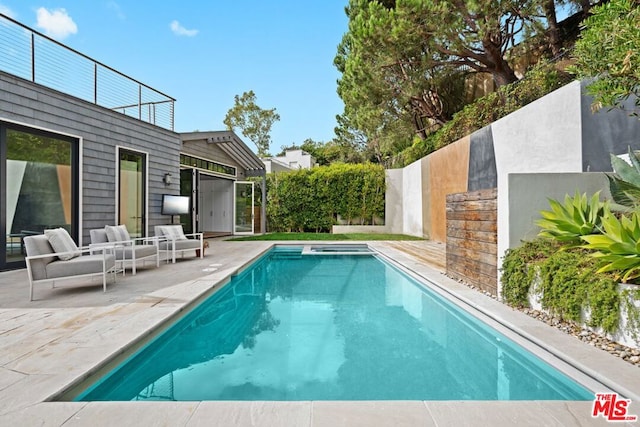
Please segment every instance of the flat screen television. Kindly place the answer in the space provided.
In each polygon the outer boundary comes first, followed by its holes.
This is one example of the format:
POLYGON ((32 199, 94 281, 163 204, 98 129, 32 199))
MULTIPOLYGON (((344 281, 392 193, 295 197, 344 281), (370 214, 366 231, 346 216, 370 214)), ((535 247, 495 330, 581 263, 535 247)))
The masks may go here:
POLYGON ((166 215, 181 215, 190 213, 190 197, 186 196, 171 195, 167 194, 163 194, 162 201, 161 214, 166 215))

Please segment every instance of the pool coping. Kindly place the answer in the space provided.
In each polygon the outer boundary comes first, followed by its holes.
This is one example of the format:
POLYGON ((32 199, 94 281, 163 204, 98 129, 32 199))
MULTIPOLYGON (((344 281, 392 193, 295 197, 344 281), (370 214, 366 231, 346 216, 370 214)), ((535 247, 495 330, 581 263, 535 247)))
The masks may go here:
MULTIPOLYGON (((335 402, 328 401, 292 402, 47 402, 49 398, 97 368, 96 358, 107 359, 120 352, 131 342, 147 334, 166 319, 180 313, 193 301, 210 291, 274 245, 321 244, 327 242, 216 242, 216 248, 206 255, 226 260, 213 273, 149 293, 140 301, 102 308, 46 309, 17 309, 0 311, 0 318, 28 332, 30 327, 35 331, 28 339, 38 338, 43 332, 33 324, 59 322, 43 330, 61 335, 56 339, 22 354, 2 357, 3 378, 0 382, 0 420, 3 424, 86 425, 141 425, 171 421, 171 425, 294 425, 298 426, 343 425, 480 425, 511 425, 516 422, 521 425, 606 425, 604 418, 591 418, 592 402, 558 401, 487 402, 467 401, 411 401, 335 402), (57 327, 80 317, 84 320, 79 324, 73 323, 69 336, 67 329, 57 327), (125 327, 131 321, 137 321, 135 331, 125 327), (39 368, 38 364, 47 364, 47 369, 39 368)), ((496 319, 529 335, 595 375, 600 376, 631 396, 630 414, 640 414, 640 369, 496 301, 455 281, 385 242, 366 242, 380 253, 420 276, 454 293, 471 305, 492 313, 496 319)), ((185 264, 204 266, 212 260, 189 260, 175 268, 184 268, 185 264)), ((0 338, 12 332, 6 326, 0 338)), ((31 344, 25 339, 24 346, 31 344)))

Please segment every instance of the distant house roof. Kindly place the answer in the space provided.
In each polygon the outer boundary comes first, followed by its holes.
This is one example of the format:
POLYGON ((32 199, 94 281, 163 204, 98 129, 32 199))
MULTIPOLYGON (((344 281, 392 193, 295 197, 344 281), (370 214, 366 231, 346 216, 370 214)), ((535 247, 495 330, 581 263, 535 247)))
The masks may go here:
POLYGON ((215 144, 228 155, 235 159, 248 173, 248 175, 263 175, 266 167, 259 157, 232 131, 207 131, 205 132, 189 132, 180 134, 183 142, 200 140, 204 140, 208 143, 215 144))
POLYGON ((294 169, 288 164, 281 161, 276 157, 263 157, 262 160, 266 167, 267 173, 275 171, 273 170, 275 165, 276 166, 283 171, 293 171, 294 169), (271 166, 267 165, 268 162, 270 162, 271 166))

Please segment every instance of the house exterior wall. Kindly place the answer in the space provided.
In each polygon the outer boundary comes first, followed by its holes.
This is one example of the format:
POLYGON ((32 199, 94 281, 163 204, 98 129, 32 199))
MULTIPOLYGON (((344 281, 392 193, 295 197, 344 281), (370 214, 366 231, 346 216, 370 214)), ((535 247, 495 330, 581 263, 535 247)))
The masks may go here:
POLYGON ((0 120, 12 122, 53 132, 79 137, 82 141, 81 161, 80 244, 89 243, 89 229, 116 223, 116 146, 147 153, 149 167, 147 173, 147 195, 148 205, 147 234, 156 225, 166 222, 166 217, 160 215, 161 195, 165 193, 179 194, 178 182, 168 187, 162 182, 164 173, 179 174, 180 139, 177 133, 155 126, 14 76, 0 72, 0 120))
POLYGON ((288 166, 292 169, 309 169, 315 166, 316 163, 314 158, 309 154, 299 149, 297 150, 290 150, 286 151, 284 156, 273 157, 274 159, 283 163, 288 166))
POLYGON ((263 158, 261 159, 265 166, 265 173, 280 172, 289 172, 294 170, 289 167, 278 161, 271 158, 263 158))

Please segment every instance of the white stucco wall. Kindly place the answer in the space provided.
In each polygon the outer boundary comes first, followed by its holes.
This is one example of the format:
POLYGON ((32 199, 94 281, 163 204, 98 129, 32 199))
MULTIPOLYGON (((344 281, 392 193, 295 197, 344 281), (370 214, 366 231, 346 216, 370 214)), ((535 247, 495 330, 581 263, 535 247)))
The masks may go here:
POLYGON ((385 224, 390 233, 399 234, 403 234, 403 169, 389 169, 385 171, 386 177, 385 210, 385 224))
MULTIPOLYGON (((509 220, 515 216, 510 214, 509 174, 516 173, 560 172, 582 172, 581 123, 581 95, 580 82, 575 81, 499 120, 491 125, 496 163, 498 191, 498 254, 500 259, 512 241, 509 220)), ((536 184, 532 182, 532 192, 536 184)))
POLYGON ((422 168, 422 161, 419 160, 402 169, 403 171, 402 194, 405 196, 402 198, 403 206, 403 234, 421 237, 423 237, 423 215, 422 168))

